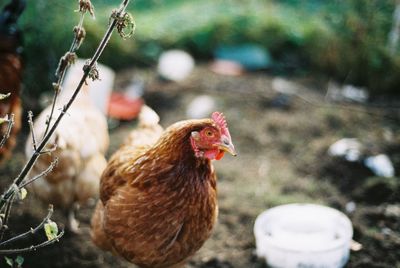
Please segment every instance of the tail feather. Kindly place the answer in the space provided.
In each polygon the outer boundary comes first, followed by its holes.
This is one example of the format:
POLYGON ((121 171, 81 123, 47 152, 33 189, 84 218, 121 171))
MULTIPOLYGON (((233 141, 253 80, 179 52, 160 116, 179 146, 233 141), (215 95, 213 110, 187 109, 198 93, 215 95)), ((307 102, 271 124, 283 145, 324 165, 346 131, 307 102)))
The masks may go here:
POLYGON ((143 147, 150 146, 156 142, 163 132, 163 128, 159 124, 160 119, 158 115, 154 110, 144 104, 141 109, 140 113, 138 117, 138 127, 131 131, 127 138, 123 144, 128 145, 132 147, 143 147))
POLYGON ((143 105, 140 112, 138 117, 139 121, 139 127, 151 127, 159 124, 160 118, 156 112, 153 109, 146 105, 143 105))

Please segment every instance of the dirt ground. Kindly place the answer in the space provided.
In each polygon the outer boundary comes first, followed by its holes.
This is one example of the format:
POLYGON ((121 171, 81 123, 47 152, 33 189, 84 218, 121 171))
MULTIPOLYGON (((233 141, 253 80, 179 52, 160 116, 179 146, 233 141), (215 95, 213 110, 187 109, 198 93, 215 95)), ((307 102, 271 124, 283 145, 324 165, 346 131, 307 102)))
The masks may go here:
MULTIPOLYGON (((359 251, 352 253, 347 267, 400 267, 400 178, 378 178, 360 163, 351 163, 326 155, 329 145, 344 137, 358 138, 366 148, 364 153, 372 155, 382 153, 389 155, 395 166, 396 174, 400 173, 400 104, 392 100, 382 100, 366 105, 347 103, 332 103, 325 100, 326 82, 310 78, 292 79, 296 94, 285 94, 274 91, 272 82, 274 78, 265 73, 255 73, 234 77, 215 75, 205 66, 199 68, 183 83, 166 83, 159 80, 152 70, 127 70, 117 74, 116 89, 123 89, 132 78, 143 81, 146 89, 144 97, 147 103, 159 113, 163 127, 185 118, 186 107, 195 96, 206 94, 213 97, 218 104, 217 108, 226 115, 233 141, 239 154, 236 158, 228 156, 215 164, 218 175, 219 204, 220 210, 218 223, 212 236, 187 265, 191 268, 245 268, 266 267, 263 260, 258 260, 254 254, 255 244, 252 228, 257 215, 264 210, 280 204, 300 202, 310 202, 327 205, 345 212, 352 221, 354 229, 354 239, 364 247, 359 251), (355 203, 355 211, 346 211, 346 206, 350 201, 355 203)), ((66 234, 57 244, 25 255, 25 267, 134 267, 129 263, 97 249, 91 242, 89 236, 89 220, 94 207, 94 202, 80 210, 78 217, 81 222, 82 235, 66 234)), ((46 213, 46 207, 28 193, 28 197, 20 204, 14 206, 10 227, 13 232, 23 231, 38 224, 46 213)), ((27 133, 23 132, 12 159, 0 167, 0 189, 4 189, 18 172, 23 164, 23 146, 27 133)), ((115 151, 122 139, 134 125, 134 122, 124 122, 111 130, 111 144, 109 152, 115 151)), ((65 220, 57 210, 53 218, 58 222, 65 220)), ((6 267, 4 261, 0 259, 0 267, 6 267)))

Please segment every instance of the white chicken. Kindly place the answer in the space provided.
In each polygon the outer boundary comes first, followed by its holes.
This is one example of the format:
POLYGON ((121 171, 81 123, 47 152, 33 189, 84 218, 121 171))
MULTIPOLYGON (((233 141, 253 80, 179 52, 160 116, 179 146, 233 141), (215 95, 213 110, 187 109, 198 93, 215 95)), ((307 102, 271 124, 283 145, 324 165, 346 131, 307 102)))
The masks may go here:
MULTIPOLYGON (((109 144, 109 138, 106 118, 94 105, 89 97, 90 84, 82 87, 81 91, 54 133, 48 144, 47 149, 56 148, 50 155, 41 155, 28 176, 32 178, 45 170, 57 156, 58 164, 53 171, 29 185, 31 189, 37 197, 46 203, 50 203, 63 210, 68 218, 67 228, 74 232, 78 232, 78 222, 75 218, 75 211, 79 205, 86 203, 89 198, 97 198, 99 191, 99 183, 100 177, 107 164, 105 154, 109 144)), ((63 90, 56 104, 56 108, 53 117, 53 122, 60 112, 60 107, 65 104, 72 94, 80 77, 76 75, 72 75, 65 81, 63 90)), ((45 123, 52 107, 47 107, 36 119, 34 125, 34 133, 37 139, 43 136, 46 128, 45 123)), ((30 134, 26 143, 25 150, 26 156, 30 157, 33 152, 32 138, 30 134)))

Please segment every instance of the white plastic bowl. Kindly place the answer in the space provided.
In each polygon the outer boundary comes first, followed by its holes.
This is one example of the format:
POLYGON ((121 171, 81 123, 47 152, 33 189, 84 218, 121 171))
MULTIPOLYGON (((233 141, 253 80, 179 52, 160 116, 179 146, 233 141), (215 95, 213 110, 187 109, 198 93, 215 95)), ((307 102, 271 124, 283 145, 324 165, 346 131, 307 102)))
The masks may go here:
POLYGON ((345 265, 349 257, 350 245, 353 233, 352 225, 348 217, 339 211, 328 207, 312 204, 289 204, 287 205, 277 206, 262 213, 257 217, 254 228, 258 256, 266 259, 267 264, 272 267, 280 267, 287 268, 296 267, 331 268, 339 268, 345 265))

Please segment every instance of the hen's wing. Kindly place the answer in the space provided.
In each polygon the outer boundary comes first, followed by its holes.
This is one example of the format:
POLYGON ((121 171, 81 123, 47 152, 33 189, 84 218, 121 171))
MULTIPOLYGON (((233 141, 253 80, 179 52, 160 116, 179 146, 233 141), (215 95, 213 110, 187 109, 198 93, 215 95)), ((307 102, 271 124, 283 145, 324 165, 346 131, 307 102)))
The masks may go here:
POLYGON ((149 107, 144 105, 141 110, 137 127, 131 131, 121 148, 112 155, 107 166, 102 175, 100 185, 100 197, 101 201, 98 202, 91 222, 92 228, 91 236, 95 244, 104 250, 113 251, 104 229, 104 206, 115 193, 119 189, 125 185, 128 180, 132 179, 132 175, 130 175, 130 171, 135 162, 138 163, 145 158, 145 154, 149 147, 155 143, 161 135, 163 131, 162 127, 159 124, 159 116, 149 107))
POLYGON ((108 199, 112 196, 115 190, 126 182, 129 178, 130 170, 135 162, 140 162, 146 157, 145 154, 148 149, 158 140, 164 130, 159 124, 159 115, 149 107, 144 105, 141 110, 137 127, 131 131, 123 146, 112 156, 101 178, 100 193, 100 197, 104 205, 108 199))
POLYGON ((131 146, 124 146, 117 151, 117 152, 113 154, 108 163, 108 164, 101 177, 100 186, 100 198, 104 205, 114 193, 116 189, 117 189, 126 183, 130 179, 129 172, 132 166, 135 161, 140 161, 139 155, 140 156, 147 151, 148 146, 139 147, 138 145, 133 151, 131 146))

